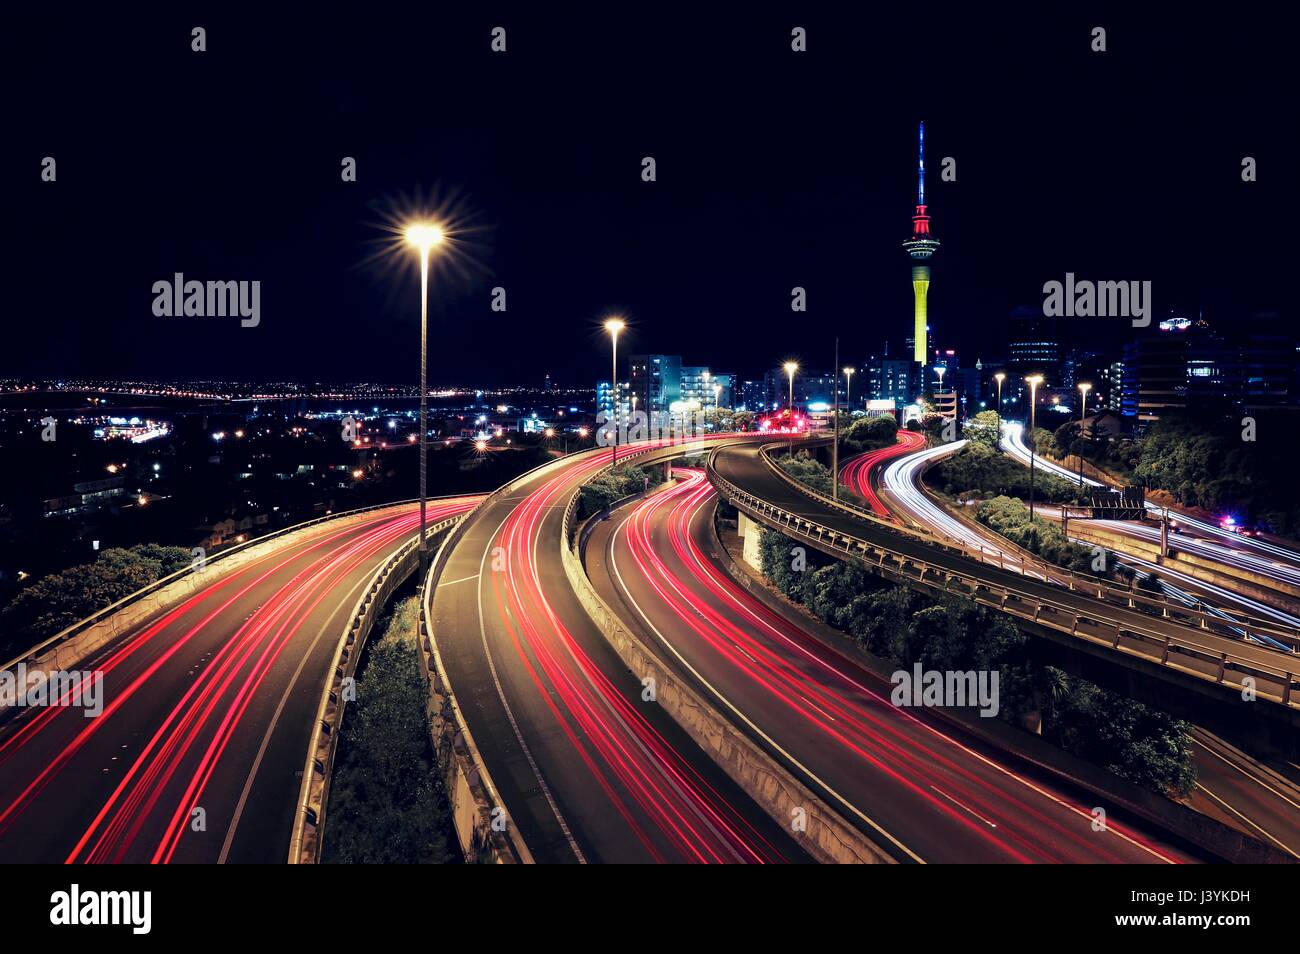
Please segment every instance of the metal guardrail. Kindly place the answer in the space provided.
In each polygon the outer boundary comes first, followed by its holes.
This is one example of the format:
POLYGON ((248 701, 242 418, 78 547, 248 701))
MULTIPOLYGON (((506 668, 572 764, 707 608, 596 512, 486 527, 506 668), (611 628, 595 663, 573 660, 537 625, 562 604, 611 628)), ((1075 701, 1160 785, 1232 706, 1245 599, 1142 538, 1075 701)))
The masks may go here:
MULTIPOLYGON (((378 609, 386 600, 394 572, 416 550, 418 539, 407 541, 375 570, 365 590, 358 599, 343 636, 337 642, 309 742, 289 851, 288 863, 318 863, 322 849, 324 824, 330 783, 344 711, 343 682, 353 675, 378 609)), ((472 507, 465 512, 426 526, 426 540, 454 526, 472 511, 472 507)))
MULTIPOLYGON (((1121 587, 1106 579, 1053 565, 1042 560, 1008 556, 1003 551, 982 546, 975 547, 962 540, 929 530, 922 531, 892 523, 853 505, 832 499, 785 472, 768 454, 771 449, 785 447, 784 442, 773 442, 759 448, 760 457, 771 472, 794 490, 826 506, 867 522, 881 531, 907 537, 991 565, 1089 595, 1113 604, 1143 611, 1229 639, 1238 639, 1242 636, 1264 636, 1290 646, 1293 654, 1300 651, 1300 630, 1239 612, 1220 611, 1222 616, 1185 606, 1172 606, 1165 600, 1143 594, 1134 587, 1121 587)), ((714 475, 711 453, 709 468, 710 480, 714 475)))
MULTIPOLYGON (((1229 652, 1214 652, 1190 640, 1134 625, 1123 625, 1095 614, 1080 613, 1067 605, 1004 586, 987 583, 977 577, 898 552, 794 514, 746 492, 717 473, 712 452, 708 468, 708 479, 733 506, 789 535, 811 541, 818 547, 862 562, 883 575, 946 594, 959 595, 1017 617, 1115 651, 1124 652, 1216 684, 1242 689, 1242 683, 1229 681, 1230 673, 1266 679, 1279 684, 1275 697, 1256 685, 1257 697, 1291 708, 1300 707, 1300 693, 1295 692, 1300 666, 1268 666, 1229 652), (1180 657, 1199 660, 1215 671, 1211 674, 1179 662, 1180 657)), ((1291 658, 1279 653, 1279 661, 1291 658)))
MULTIPOLYGON (((193 563, 162 578, 98 610, 21 653, 0 667, 0 671, 10 669, 22 662, 30 660, 111 616, 122 609, 180 579, 193 574, 207 572, 208 568, 228 557, 282 536, 316 525, 364 513, 418 503, 418 498, 374 505, 322 516, 288 526, 229 548, 203 560, 201 569, 196 569, 193 563)), ((426 498, 431 501, 465 496, 464 493, 426 498)))

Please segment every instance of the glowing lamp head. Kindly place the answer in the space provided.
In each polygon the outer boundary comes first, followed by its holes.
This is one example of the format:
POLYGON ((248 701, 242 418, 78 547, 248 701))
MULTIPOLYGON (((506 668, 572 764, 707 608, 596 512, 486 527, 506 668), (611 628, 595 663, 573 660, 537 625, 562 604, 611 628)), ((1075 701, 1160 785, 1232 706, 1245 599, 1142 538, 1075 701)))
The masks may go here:
POLYGON ((617 336, 625 327, 625 322, 618 318, 610 318, 604 322, 604 328, 612 335, 617 336))
POLYGON ((993 375, 994 379, 1000 384, 1005 380, 1006 375, 1002 372, 998 372, 993 375))
POLYGON ((793 361, 788 361, 784 363, 783 368, 787 375, 793 376, 798 369, 798 364, 793 361))
POLYGON ((1086 395, 1091 389, 1093 385, 1085 382, 1078 384, 1078 387, 1081 392, 1086 395))
POLYGON ((444 238, 443 230, 435 224, 422 222, 409 224, 404 230, 404 236, 407 242, 419 250, 422 255, 427 255, 432 248, 440 244, 444 238))

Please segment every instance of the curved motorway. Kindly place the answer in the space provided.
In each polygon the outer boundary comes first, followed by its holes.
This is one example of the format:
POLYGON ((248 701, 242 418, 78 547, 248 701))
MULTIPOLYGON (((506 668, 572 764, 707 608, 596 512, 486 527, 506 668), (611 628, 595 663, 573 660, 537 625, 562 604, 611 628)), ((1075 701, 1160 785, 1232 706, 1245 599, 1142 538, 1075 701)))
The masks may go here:
POLYGON ((748 798, 645 692, 589 618, 565 576, 560 554, 563 511, 580 486, 611 463, 608 449, 576 454, 524 476, 473 514, 439 572, 428 617, 454 694, 486 767, 520 836, 537 862, 773 862, 809 860, 792 837, 748 798))
POLYGON ((996 752, 928 713, 900 709, 889 702, 890 682, 831 641, 842 637, 817 635, 811 622, 775 600, 763 600, 735 581, 719 564, 711 518, 717 495, 700 469, 678 469, 679 483, 625 509, 595 530, 588 543, 587 568, 600 593, 655 649, 742 728, 897 860, 924 862, 1054 862, 1155 863, 1188 860, 1181 851, 1119 821, 1112 809, 1107 832, 1093 832, 1091 810, 1096 796, 1061 789, 1032 770, 1009 764, 996 752))
MULTIPOLYGON (((285 862, 311 730, 334 650, 358 598, 375 570, 418 530, 418 509, 408 503, 298 534, 272 552, 221 576, 186 600, 127 633, 77 667, 102 673, 104 709, 91 719, 78 707, 49 707, 24 711, 0 729, 0 857, 9 862, 285 862)), ((430 522, 469 511, 480 497, 431 500, 430 522)))

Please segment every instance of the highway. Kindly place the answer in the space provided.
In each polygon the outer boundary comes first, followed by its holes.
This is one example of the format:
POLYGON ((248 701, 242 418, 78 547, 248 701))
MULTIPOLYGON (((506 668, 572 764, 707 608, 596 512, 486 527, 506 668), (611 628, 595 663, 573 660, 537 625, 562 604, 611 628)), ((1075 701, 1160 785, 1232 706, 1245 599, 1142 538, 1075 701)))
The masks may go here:
MULTIPOLYGON (((1103 646, 1121 662, 1133 655, 1156 663, 1175 680, 1192 671, 1211 681, 1226 680, 1236 671, 1250 671, 1258 681, 1260 701, 1281 698, 1288 672, 1295 673, 1295 656, 1217 633, 1215 626, 1185 624, 1173 617, 1143 612, 1133 604, 1138 597, 1101 598, 1088 587, 1069 588, 1018 571, 1019 567, 1001 568, 997 554, 986 553, 981 559, 940 546, 935 542, 890 529, 886 524, 832 505, 799 488, 768 464, 757 446, 732 445, 720 449, 710 459, 710 479, 761 522, 778 525, 816 545, 841 555, 847 547, 877 547, 890 556, 891 567, 915 580, 918 572, 941 573, 978 581, 982 597, 1018 615, 1029 617, 1094 647, 1103 646), (809 532, 787 524, 781 512, 794 521, 811 521, 815 527, 809 532), (1218 662, 1231 659, 1232 667, 1222 668, 1218 662), (1004 600, 998 593, 1017 594, 1004 600)), ((1279 712, 1276 718, 1290 720, 1290 714, 1279 712)), ((1185 618, 1200 619, 1193 612, 1185 618)))
POLYGON ((890 683, 836 642, 845 637, 816 634, 810 621, 775 599, 765 601, 735 581, 721 565, 711 519, 717 496, 702 470, 678 468, 676 485, 622 509, 596 529, 587 544, 586 565, 598 591, 643 640, 754 739, 897 860, 905 862, 986 862, 1157 863, 1189 860, 1180 850, 1130 826, 1110 805, 1108 830, 1095 833, 1090 812, 1097 798, 1082 791, 1064 791, 1035 770, 1007 764, 999 753, 924 710, 904 710, 889 703, 890 683))
MULTIPOLYGON (((1300 798, 1285 777, 1272 778, 1270 770, 1203 730, 1197 729, 1193 739, 1198 782, 1189 804, 1300 859, 1300 798)), ((882 478, 883 499, 890 510, 924 528, 1019 558, 1019 550, 991 529, 957 519, 924 491, 920 480, 925 468, 960 449, 964 442, 952 442, 889 461, 882 478)), ((1196 596, 1162 581, 1171 597, 1186 602, 1216 597, 1261 615, 1272 615, 1269 607, 1219 587, 1209 586, 1187 576, 1125 554, 1125 560, 1143 573, 1158 569, 1162 575, 1177 577, 1182 584, 1196 590, 1196 596)), ((1300 622, 1287 614, 1277 613, 1274 617, 1283 622, 1300 622)), ((1106 525, 1131 526, 1119 521, 1100 521, 1106 525)))
MULTIPOLYGON (((810 860, 794 839, 739 790, 656 703, 642 699, 646 687, 627 669, 587 615, 566 579, 560 557, 561 527, 566 506, 579 487, 611 462, 609 449, 578 453, 526 475, 475 512, 443 560, 429 610, 432 631, 459 708, 514 825, 536 861, 556 863, 619 862, 805 862, 810 860)), ((697 441, 690 446, 704 448, 714 441, 697 441)))
POLYGON ((846 461, 840 471, 839 481, 867 503, 872 511, 882 518, 891 518, 891 512, 877 494, 876 479, 882 464, 924 447, 925 439, 922 434, 906 430, 899 430, 896 444, 854 456, 846 461))
MULTIPOLYGON (((1202 519, 1177 508, 1170 508, 1171 512, 1182 526, 1208 539, 1203 541, 1193 537, 1179 537, 1176 542, 1203 554, 1243 568, 1275 576, 1288 582, 1300 582, 1300 551, 1256 537, 1247 537, 1202 519)), ((1007 420, 1004 424, 1001 445, 1004 450, 1028 467, 1031 454, 1024 440, 1022 423, 1007 420)), ((1077 474, 1040 455, 1032 455, 1036 466, 1077 484, 1079 478, 1077 474)), ((1159 514, 1163 508, 1148 501, 1145 508, 1154 515, 1159 514)), ((1090 478, 1084 478, 1084 485, 1097 488, 1107 486, 1090 478)))
MULTIPOLYGON (((392 552, 417 534, 418 507, 406 504, 364 515, 341 527, 326 521, 250 563, 218 577, 200 591, 110 643, 77 668, 103 672, 104 710, 90 719, 79 708, 47 707, 24 711, 0 729, 0 857, 7 862, 229 862, 284 863, 310 737, 334 649, 369 578, 392 552)), ((469 511, 480 497, 430 500, 430 523, 469 511)))

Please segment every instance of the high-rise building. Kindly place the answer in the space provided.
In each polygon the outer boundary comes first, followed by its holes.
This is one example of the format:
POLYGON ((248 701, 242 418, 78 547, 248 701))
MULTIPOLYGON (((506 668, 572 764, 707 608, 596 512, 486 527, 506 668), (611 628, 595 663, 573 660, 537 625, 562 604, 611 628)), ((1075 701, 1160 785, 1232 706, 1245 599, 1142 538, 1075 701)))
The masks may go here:
POLYGON ((1292 389, 1296 374, 1296 344, 1294 336, 1282 333, 1271 316, 1256 316, 1240 347, 1238 369, 1242 405, 1247 409, 1284 406, 1295 401, 1292 389))
MULTIPOLYGON (((611 389, 609 381, 598 381, 596 387, 596 409, 598 413, 603 413, 608 416, 611 410, 611 389)), ((631 397, 632 393, 629 382, 623 381, 618 383, 618 414, 625 415, 631 410, 631 397)))
POLYGON ((668 412, 672 404, 681 399, 681 379, 682 367, 680 355, 632 355, 629 363, 630 385, 637 398, 638 410, 663 413, 668 412))
POLYGON ((856 385, 854 389, 861 389, 868 400, 892 400, 897 408, 902 408, 917 396, 920 385, 918 374, 920 367, 909 358, 891 358, 886 351, 885 355, 868 357, 862 368, 864 381, 856 385))
POLYGON ((767 405, 766 379, 746 380, 741 383, 738 390, 738 402, 735 409, 759 413, 771 410, 767 405))
POLYGON ((1124 416, 1135 419, 1139 426, 1157 420, 1162 416, 1185 408, 1187 403, 1188 339, 1181 334, 1158 331, 1142 335, 1124 346, 1121 412, 1124 416))
POLYGON ((912 237, 903 243, 912 262, 912 281, 914 293, 914 314, 912 340, 912 360, 924 366, 928 357, 928 330, 927 299, 931 276, 929 260, 940 245, 931 232, 924 191, 924 122, 920 122, 918 134, 918 185, 912 237))
POLYGON ((1018 307, 1011 313, 1011 326, 1008 343, 1007 368, 1007 379, 1004 385, 1004 397, 1008 403, 1017 402, 1027 393, 1024 377, 1034 374, 1042 374, 1047 387, 1061 387, 1064 379, 1062 368, 1061 349, 1055 319, 1043 315, 1041 308, 1018 307))
POLYGON ((716 373, 704 366, 681 366, 678 401, 688 405, 693 404, 701 408, 728 407, 732 405, 735 375, 730 373, 716 373))
MULTIPOLYGON (((794 377, 794 401, 796 408, 807 410, 823 410, 832 407, 838 377, 831 372, 798 370, 794 377)), ((783 367, 768 371, 764 377, 767 405, 774 410, 785 408, 789 401, 790 381, 783 367)))

